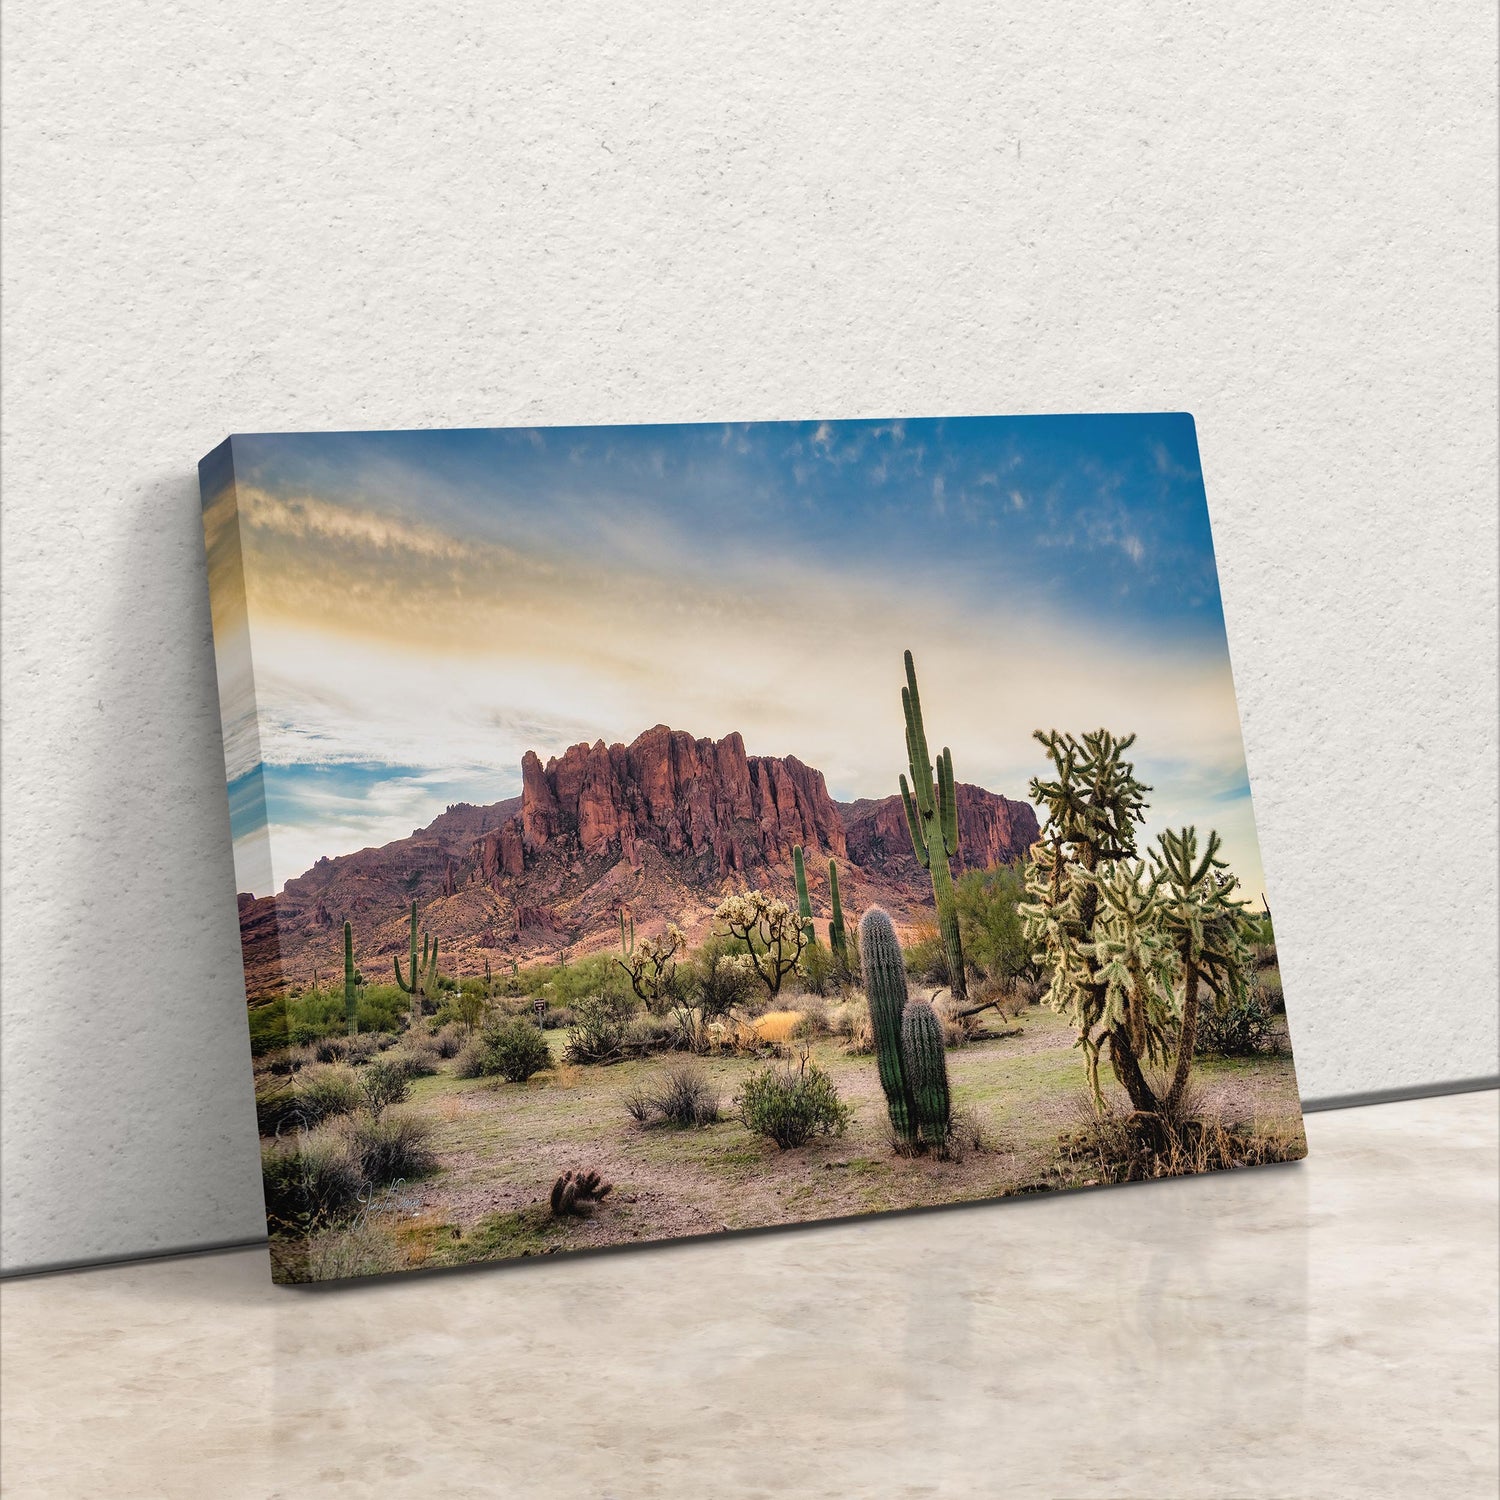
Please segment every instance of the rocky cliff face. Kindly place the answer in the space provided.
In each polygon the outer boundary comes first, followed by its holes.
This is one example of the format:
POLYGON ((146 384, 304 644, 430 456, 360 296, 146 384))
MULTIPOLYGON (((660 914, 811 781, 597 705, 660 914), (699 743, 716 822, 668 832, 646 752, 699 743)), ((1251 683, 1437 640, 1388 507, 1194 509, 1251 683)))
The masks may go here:
POLYGON ((522 761, 523 787, 519 826, 499 830, 495 860, 506 873, 518 874, 517 861, 559 846, 589 856, 615 851, 637 864, 640 842, 652 843, 668 855, 687 855, 712 876, 789 864, 793 846, 845 857, 845 831, 822 774, 792 757, 748 757, 738 732, 714 742, 658 725, 628 745, 580 744, 544 765, 532 751, 522 761))
MULTIPOLYGON (((931 890, 913 852, 899 796, 841 805, 831 801, 823 774, 795 757, 747 756, 740 734, 703 740, 658 724, 627 745, 580 744, 544 763, 531 751, 522 760, 522 796, 484 807, 458 804, 407 839, 319 862, 273 897, 240 900, 247 989, 254 998, 340 972, 343 921, 353 922, 358 963, 368 975, 389 979, 392 955, 406 951, 410 901, 419 901, 424 928, 440 937, 444 973, 457 974, 612 943, 621 904, 629 903, 641 930, 670 919, 701 936, 720 893, 753 884, 791 895, 791 848, 806 848, 814 913, 827 919, 826 861, 837 859, 846 914, 879 902, 898 919, 922 920, 931 890)), ((955 871, 1020 858, 1038 833, 1031 806, 965 783, 957 788, 961 847, 955 871)))

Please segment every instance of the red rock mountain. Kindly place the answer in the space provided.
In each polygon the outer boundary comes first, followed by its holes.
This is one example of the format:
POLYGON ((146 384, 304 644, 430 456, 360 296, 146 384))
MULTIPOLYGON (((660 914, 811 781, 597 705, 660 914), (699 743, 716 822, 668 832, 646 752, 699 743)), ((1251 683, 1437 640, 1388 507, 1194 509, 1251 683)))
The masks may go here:
MULTIPOLYGON (((723 892, 753 884, 790 892, 792 847, 805 847, 814 910, 826 915, 827 860, 837 859, 846 916, 878 901, 900 920, 926 920, 929 887, 912 848, 899 796, 840 805, 830 798, 823 774, 794 757, 747 756, 740 734, 703 740, 658 724, 628 745, 579 744, 544 765, 532 751, 522 759, 522 796, 488 806, 456 805, 409 838, 318 863, 272 898, 239 898, 248 992, 253 1000, 339 972, 343 920, 353 922, 359 965, 370 978, 388 978, 391 956, 406 949, 410 900, 420 901, 424 926, 440 936, 444 973, 476 973, 487 959, 498 966, 612 943, 619 907, 628 901, 642 930, 673 919, 690 931, 706 929, 712 907, 723 892)), ((1020 857, 1039 834, 1032 807, 974 786, 958 785, 961 852, 953 868, 984 868, 1020 857)))

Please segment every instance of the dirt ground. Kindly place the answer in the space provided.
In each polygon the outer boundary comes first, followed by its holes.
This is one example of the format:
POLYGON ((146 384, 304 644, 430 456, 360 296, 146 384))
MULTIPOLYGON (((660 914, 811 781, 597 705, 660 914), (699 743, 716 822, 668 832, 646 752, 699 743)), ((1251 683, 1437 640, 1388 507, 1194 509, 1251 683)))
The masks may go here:
MULTIPOLYGON (((886 1114, 873 1056, 850 1056, 835 1038, 815 1042, 810 1054, 833 1078, 854 1115, 847 1133, 784 1151, 743 1128, 731 1099, 747 1075, 765 1063, 750 1057, 706 1057, 701 1064, 722 1094, 724 1119, 700 1128, 642 1127, 623 1108, 624 1095, 684 1059, 675 1053, 601 1067, 555 1066, 522 1085, 458 1079, 448 1071, 415 1082, 409 1108, 433 1121, 440 1169, 430 1177, 393 1188, 378 1210, 406 1265, 442 1265, 830 1218, 1085 1185, 1087 1170, 1059 1163, 1058 1137, 1080 1125, 1089 1113, 1083 1064, 1066 1021, 1044 1007, 1031 1007, 1016 1021, 989 1024, 1007 1034, 948 1052, 954 1111, 979 1139, 954 1160, 897 1157, 888 1142, 886 1114), (590 1218, 557 1220, 548 1213, 547 1198, 553 1180, 566 1169, 596 1168, 614 1184, 613 1192, 590 1218)), ((1244 1060, 1201 1059, 1193 1072, 1202 1112, 1225 1123, 1300 1134, 1300 1107, 1290 1054, 1244 1060)), ((563 1035, 548 1033, 555 1060, 560 1058, 563 1035)))

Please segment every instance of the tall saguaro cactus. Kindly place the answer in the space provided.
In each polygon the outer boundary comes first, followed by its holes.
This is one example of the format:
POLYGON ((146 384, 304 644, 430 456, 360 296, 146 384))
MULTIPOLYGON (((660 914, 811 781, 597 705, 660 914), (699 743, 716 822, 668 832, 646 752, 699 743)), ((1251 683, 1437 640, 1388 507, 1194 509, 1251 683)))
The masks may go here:
POLYGON ((847 947, 847 936, 840 896, 835 860, 830 859, 828 868, 832 916, 828 928, 830 948, 839 962, 847 967, 848 952, 847 947))
POLYGON ((951 1104, 943 1028, 932 1006, 927 1001, 913 1000, 906 1005, 902 1019, 902 1053, 909 1088, 914 1107, 917 1132, 923 1147, 941 1148, 946 1141, 950 1130, 951 1104))
POLYGON ((814 946, 817 941, 805 869, 803 848, 799 845, 793 847, 793 857, 795 884, 798 897, 798 907, 803 934, 808 947, 814 946))
POLYGON ((889 914, 875 906, 866 911, 859 924, 859 948, 880 1080, 892 1129, 899 1143, 911 1148, 918 1140, 916 1110, 906 1075, 902 1044, 902 1017, 908 994, 904 959, 889 914))
POLYGON ((420 1015, 422 996, 434 997, 437 988, 438 938, 425 933, 421 934, 420 961, 418 949, 419 924, 416 900, 412 900, 410 914, 410 948, 409 979, 403 978, 399 955, 393 959, 396 981, 400 989, 411 996, 414 1018, 420 1015))
POLYGON ((358 1028, 357 997, 357 976, 353 955, 352 924, 346 919, 343 929, 344 951, 344 996, 346 1015, 347 1034, 353 1036, 357 1034, 358 1028))
POLYGON ((961 1002, 967 999, 963 954, 955 891, 948 860, 959 852, 955 783, 950 749, 944 747, 937 760, 935 772, 929 752, 912 655, 909 650, 904 653, 906 684, 902 691, 910 779, 900 776, 900 788, 908 827, 919 862, 930 872, 938 921, 948 963, 950 988, 955 999, 961 1002))
POLYGON ((949 1138, 951 1118, 951 1100, 942 1025, 931 1005, 924 1000, 909 1000, 904 959, 890 918, 881 908, 870 908, 859 923, 859 946, 880 1079, 894 1136, 899 1146, 910 1152, 942 1148, 949 1138))

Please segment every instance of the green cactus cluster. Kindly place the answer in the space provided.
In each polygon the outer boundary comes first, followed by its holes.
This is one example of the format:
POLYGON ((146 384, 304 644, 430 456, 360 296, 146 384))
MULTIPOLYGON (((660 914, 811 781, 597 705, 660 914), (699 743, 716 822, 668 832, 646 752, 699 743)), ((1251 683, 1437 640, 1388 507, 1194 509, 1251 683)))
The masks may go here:
POLYGON ((959 852, 955 779, 951 751, 944 746, 934 767, 928 745, 912 655, 908 649, 904 656, 906 683, 902 690, 910 784, 905 774, 900 777, 900 789, 908 827, 919 863, 930 872, 939 927, 948 963, 950 988, 956 1000, 964 1001, 967 994, 957 901, 948 860, 959 852))
POLYGON ((904 959, 890 916, 879 907, 871 907, 859 923, 859 949, 877 1057, 877 1066, 892 1129, 898 1144, 910 1151, 941 1148, 948 1138, 951 1121, 951 1099, 942 1026, 932 1007, 926 1001, 909 999, 904 959))
POLYGON ((438 939, 424 932, 420 934, 421 938, 420 959, 418 950, 419 924, 417 902, 412 900, 410 912, 410 947, 409 978, 403 977, 399 954, 393 960, 396 982, 400 989, 411 996, 414 1014, 419 1014, 423 997, 432 998, 436 996, 438 987, 438 939))

